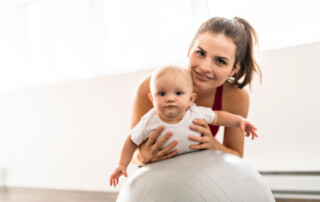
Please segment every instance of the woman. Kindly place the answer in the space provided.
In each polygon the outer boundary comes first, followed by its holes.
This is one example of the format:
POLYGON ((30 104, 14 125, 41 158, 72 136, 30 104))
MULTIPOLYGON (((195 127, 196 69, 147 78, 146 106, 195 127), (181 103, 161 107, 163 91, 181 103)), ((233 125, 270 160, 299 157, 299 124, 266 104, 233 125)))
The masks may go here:
MULTIPOLYGON (((192 75, 194 86, 194 90, 197 95, 195 103, 199 106, 210 107, 215 110, 221 110, 247 117, 249 106, 249 96, 247 91, 243 87, 251 83, 253 75, 256 71, 261 78, 261 73, 253 55, 253 47, 257 39, 255 31, 252 27, 246 20, 237 17, 230 20, 223 18, 212 18, 202 24, 191 43, 188 54, 189 63, 188 69, 192 75)), ((192 149, 207 149, 218 150, 226 152, 242 157, 244 149, 244 136, 238 128, 230 128, 226 127, 224 133, 223 144, 214 138, 219 127, 209 127, 207 123, 203 120, 194 120, 194 125, 190 125, 190 129, 201 133, 202 137, 189 136, 189 139, 198 143, 189 146, 192 149)), ((179 142, 174 141, 164 148, 160 149, 172 135, 169 131, 163 137, 156 140, 163 130, 163 126, 159 126, 153 133, 145 143, 140 146, 138 151, 135 156, 133 162, 141 165, 166 159, 171 157, 177 154, 177 150, 171 151, 179 142)), ((134 101, 131 127, 133 127, 139 122, 140 118, 152 108, 152 104, 148 99, 150 76, 139 85, 134 101)))

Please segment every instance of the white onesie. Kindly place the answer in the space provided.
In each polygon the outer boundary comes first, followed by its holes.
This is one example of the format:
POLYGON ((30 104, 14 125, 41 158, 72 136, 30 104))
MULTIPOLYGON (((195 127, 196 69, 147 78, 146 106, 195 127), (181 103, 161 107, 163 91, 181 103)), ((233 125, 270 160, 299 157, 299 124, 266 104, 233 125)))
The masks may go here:
POLYGON ((131 138, 133 142, 137 145, 139 145, 144 142, 155 129, 161 125, 163 125, 164 129, 162 133, 159 137, 163 136, 166 132, 170 131, 174 134, 172 136, 166 143, 163 147, 167 146, 169 144, 174 140, 177 140, 178 142, 177 146, 173 149, 179 149, 179 154, 194 151, 188 147, 192 144, 197 144, 197 142, 192 141, 188 139, 189 135, 201 136, 201 134, 197 132, 190 130, 189 127, 194 119, 204 119, 208 123, 212 123, 215 115, 211 108, 203 107, 193 104, 186 112, 183 118, 179 123, 173 124, 169 124, 162 121, 157 114, 154 108, 153 108, 141 118, 140 122, 132 129, 131 134, 131 138))

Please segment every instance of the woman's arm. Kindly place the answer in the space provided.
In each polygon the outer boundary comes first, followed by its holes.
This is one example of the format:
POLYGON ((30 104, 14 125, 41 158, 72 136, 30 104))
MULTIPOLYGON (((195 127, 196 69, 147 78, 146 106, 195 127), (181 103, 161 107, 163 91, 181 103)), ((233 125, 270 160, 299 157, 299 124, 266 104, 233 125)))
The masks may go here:
POLYGON ((149 100, 148 95, 148 94, 150 91, 149 82, 150 84, 150 77, 148 77, 141 82, 136 90, 133 102, 133 105, 131 117, 131 129, 135 127, 138 123, 143 115, 147 113, 151 108, 153 108, 152 102, 149 100))
MULTIPOLYGON (((195 149, 209 149, 218 150, 230 153, 238 156, 243 158, 244 144, 244 136, 240 129, 241 128, 237 128, 225 127, 224 135, 223 139, 223 143, 221 143, 213 137, 209 127, 207 123, 203 120, 195 120, 193 125, 189 128, 202 134, 202 137, 193 136, 189 136, 189 139, 201 143, 197 145, 191 145, 190 148, 195 149)), ((223 99, 222 110, 229 112, 233 114, 239 115, 245 118, 247 117, 249 106, 249 96, 248 92, 244 89, 239 89, 235 87, 228 83, 224 85, 223 95, 223 99)))
MULTIPOLYGON (((149 163, 158 161, 166 159, 171 157, 177 154, 179 152, 176 150, 169 152, 177 145, 177 141, 174 141, 164 148, 160 149, 168 140, 172 136, 172 132, 168 132, 159 139, 157 139, 160 135, 163 130, 163 126, 159 126, 149 137, 144 143, 139 146, 136 152, 133 157, 132 162, 139 165, 144 165, 149 163)), ((142 116, 150 110, 153 106, 151 102, 148 98, 148 94, 150 91, 149 85, 150 81, 150 77, 147 77, 138 87, 134 99, 132 115, 131 120, 131 128, 133 128, 140 120, 142 116)))

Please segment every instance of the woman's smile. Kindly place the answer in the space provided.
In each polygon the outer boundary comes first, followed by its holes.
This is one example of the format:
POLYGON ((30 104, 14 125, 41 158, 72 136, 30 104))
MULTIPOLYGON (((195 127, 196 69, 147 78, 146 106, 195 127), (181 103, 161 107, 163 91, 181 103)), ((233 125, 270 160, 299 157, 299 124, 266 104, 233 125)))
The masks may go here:
POLYGON ((214 77, 210 77, 206 75, 202 74, 198 72, 194 69, 192 70, 195 72, 197 79, 201 81, 205 81, 214 80, 215 78, 214 77))

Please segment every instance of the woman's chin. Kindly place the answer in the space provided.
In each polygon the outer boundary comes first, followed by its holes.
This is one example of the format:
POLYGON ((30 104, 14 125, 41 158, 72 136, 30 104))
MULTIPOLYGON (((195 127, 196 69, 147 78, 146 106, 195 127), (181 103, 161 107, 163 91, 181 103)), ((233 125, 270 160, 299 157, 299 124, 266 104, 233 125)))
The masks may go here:
MULTIPOLYGON (((204 91, 213 89, 218 87, 219 85, 216 85, 216 83, 208 82, 194 82, 194 90, 199 90, 204 91)), ((219 84, 221 85, 223 84, 219 84)))
POLYGON ((194 87, 197 89, 201 89, 202 90, 210 88, 212 86, 208 83, 210 82, 198 81, 198 80, 194 82, 194 87))

